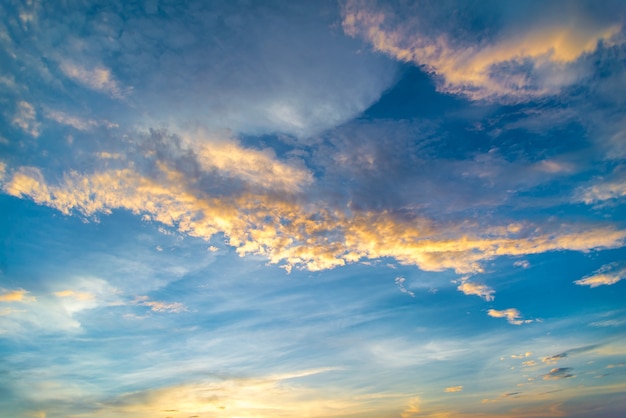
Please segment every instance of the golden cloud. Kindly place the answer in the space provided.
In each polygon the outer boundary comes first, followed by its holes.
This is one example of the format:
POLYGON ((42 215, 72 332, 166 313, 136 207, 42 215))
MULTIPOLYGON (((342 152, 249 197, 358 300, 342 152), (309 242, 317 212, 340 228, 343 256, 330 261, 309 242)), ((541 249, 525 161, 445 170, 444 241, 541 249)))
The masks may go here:
MULTIPOLYGON (((523 235, 515 228, 512 233, 507 227, 485 229, 473 224, 437 224, 427 218, 398 216, 390 212, 356 211, 348 213, 318 204, 302 202, 284 190, 245 190, 233 196, 213 197, 200 190, 180 172, 160 162, 158 172, 152 177, 147 177, 129 168, 101 171, 89 174, 67 173, 59 185, 48 185, 39 169, 29 167, 20 168, 5 176, 3 190, 10 195, 29 198, 40 204, 55 208, 67 215, 76 212, 88 216, 123 209, 157 222, 177 228, 182 233, 209 240, 214 234, 222 233, 240 255, 253 254, 263 255, 273 264, 278 264, 289 270, 295 267, 315 271, 333 268, 363 259, 394 258, 403 264, 412 265, 428 271, 451 269, 460 274, 482 272, 481 262, 501 256, 518 256, 560 250, 588 251, 599 248, 615 248, 623 245, 626 232, 608 226, 583 228, 576 226, 562 225, 559 229, 542 232, 540 227, 528 227, 523 235)), ((491 297, 487 289, 483 289, 481 297, 491 297)))

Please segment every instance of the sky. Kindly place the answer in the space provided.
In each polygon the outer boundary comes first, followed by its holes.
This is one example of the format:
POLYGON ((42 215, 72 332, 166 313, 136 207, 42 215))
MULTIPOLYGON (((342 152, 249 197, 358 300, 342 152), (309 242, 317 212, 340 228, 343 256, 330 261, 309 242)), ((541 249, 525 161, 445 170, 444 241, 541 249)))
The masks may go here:
POLYGON ((431 418, 623 417, 626 412, 626 5, 623 0, 343 1, 215 0, 75 1, 6 0, 0 3, 0 408, 8 418, 418 417, 431 418))

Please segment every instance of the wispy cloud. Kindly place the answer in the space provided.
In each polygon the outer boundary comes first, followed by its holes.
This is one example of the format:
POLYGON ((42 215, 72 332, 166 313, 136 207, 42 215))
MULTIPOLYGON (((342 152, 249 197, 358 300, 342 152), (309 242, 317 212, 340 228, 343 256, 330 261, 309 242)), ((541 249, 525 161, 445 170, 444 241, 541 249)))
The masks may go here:
POLYGON ((60 124, 70 126, 80 131, 88 131, 97 127, 102 126, 109 128, 114 128, 120 126, 116 124, 108 121, 99 121, 92 119, 87 119, 72 115, 56 110, 49 110, 45 113, 45 117, 60 124))
POLYGON ((36 138, 40 135, 40 124, 37 119, 36 111, 33 105, 25 101, 21 101, 17 103, 17 108, 14 116, 12 120, 12 124, 20 128, 25 132, 36 138))
POLYGON ((622 267, 617 263, 610 263, 603 266, 590 275, 578 280, 574 281, 575 284, 583 286, 588 286, 592 288, 605 285, 611 285, 615 284, 621 280, 626 279, 626 267, 622 267))
POLYGON ((461 392, 463 390, 463 386, 451 386, 453 387, 448 387, 444 389, 444 392, 449 393, 461 392))
POLYGON ((167 302, 150 300, 148 296, 140 296, 135 299, 135 303, 140 305, 149 307, 151 311, 158 312, 179 313, 187 311, 187 309, 183 303, 177 302, 167 302))
POLYGON ((113 75, 110 69, 100 65, 89 68, 69 61, 64 61, 59 65, 64 74, 71 79, 88 88, 105 94, 116 99, 121 99, 128 95, 132 89, 123 87, 120 84, 113 75))

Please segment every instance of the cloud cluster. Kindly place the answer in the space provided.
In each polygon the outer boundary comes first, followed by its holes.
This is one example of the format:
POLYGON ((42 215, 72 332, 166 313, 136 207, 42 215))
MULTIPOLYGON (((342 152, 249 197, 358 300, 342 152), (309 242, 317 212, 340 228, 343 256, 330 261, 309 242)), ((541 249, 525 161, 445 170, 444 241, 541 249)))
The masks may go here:
MULTIPOLYGON (((461 274, 483 271, 480 262, 500 256, 516 256, 559 250, 588 251, 595 248, 611 248, 623 245, 626 232, 605 226, 586 228, 567 226, 545 232, 538 228, 524 230, 492 227, 485 232, 480 226, 463 223, 439 225, 430 220, 413 216, 408 217, 388 212, 347 212, 295 200, 288 194, 245 190, 229 196, 213 197, 196 188, 193 179, 188 183, 183 173, 160 162, 152 179, 130 168, 100 171, 91 174, 67 173, 59 185, 48 184, 40 170, 30 167, 22 167, 7 175, 3 185, 4 192, 17 197, 27 197, 38 203, 53 207, 66 214, 77 211, 87 216, 124 209, 169 226, 176 226, 181 232, 208 240, 217 233, 224 233, 229 243, 241 254, 258 254, 266 256, 271 263, 280 264, 289 269, 297 267, 314 271, 336 267, 365 258, 393 257, 401 263, 415 265, 428 272, 452 269, 461 274)), ((469 285, 466 290, 482 293, 483 297, 490 297, 488 290, 469 285)))
MULTIPOLYGON (((289 193, 255 187, 234 192, 230 195, 213 197, 197 187, 197 179, 185 177, 185 173, 163 162, 157 162, 155 171, 150 178, 130 168, 102 170, 91 174, 67 173, 58 185, 48 184, 40 170, 25 166, 6 174, 3 189, 10 195, 29 198, 67 214, 77 211, 87 216, 124 209, 169 226, 176 226, 181 232, 208 240, 217 233, 223 233, 240 254, 258 254, 266 256, 271 263, 281 264, 287 268, 300 267, 314 271, 331 268, 366 258, 392 257, 404 264, 412 264, 429 271, 452 269, 460 274, 482 272, 481 262, 500 256, 517 256, 559 250, 588 251, 595 248, 611 248, 623 245, 626 232, 605 226, 584 228, 565 225, 556 230, 546 230, 530 225, 522 230, 518 228, 490 228, 485 232, 478 224, 437 224, 426 218, 383 212, 347 212, 296 199, 289 193)), ((305 186, 309 179, 306 173, 287 167, 258 151, 241 149, 242 157, 217 164, 220 158, 209 159, 209 163, 253 184, 266 181, 288 189, 305 186), (258 169, 248 167, 240 171, 236 162, 242 159, 260 163, 258 169), (291 179, 283 179, 279 174, 286 170, 292 173, 291 179), (295 179, 297 184, 283 183, 295 179)), ((490 300, 493 292, 474 283, 465 282, 458 289, 490 300)))
MULTIPOLYGON (((479 37, 467 30, 473 17, 488 14, 485 10, 454 2, 435 9, 429 1, 411 5, 391 5, 370 1, 352 0, 345 3, 343 25, 346 34, 362 37, 371 43, 374 48, 399 60, 421 66, 438 77, 438 87, 440 91, 465 95, 472 100, 489 99, 515 102, 557 93, 564 88, 590 75, 584 58, 597 49, 599 45, 622 44, 625 40, 618 15, 611 20, 572 6, 557 9, 555 5, 536 8, 529 3, 521 15, 529 23, 527 27, 511 31, 506 27, 479 37), (554 19, 544 19, 548 15, 554 19)), ((502 10, 498 3, 490 3, 491 13, 502 10)), ((493 20, 502 19, 505 26, 508 22, 501 16, 495 16, 493 20)))

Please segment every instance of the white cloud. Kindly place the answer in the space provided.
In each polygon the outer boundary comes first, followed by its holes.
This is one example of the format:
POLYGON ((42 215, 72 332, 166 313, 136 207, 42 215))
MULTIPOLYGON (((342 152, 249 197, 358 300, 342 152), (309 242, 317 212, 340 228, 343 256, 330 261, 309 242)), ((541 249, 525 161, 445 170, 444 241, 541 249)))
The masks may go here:
POLYGON ((21 101, 17 103, 17 108, 14 116, 12 122, 12 124, 17 126, 27 133, 34 137, 38 137, 40 133, 40 124, 37 120, 36 113, 35 109, 33 105, 25 101, 21 101))
POLYGON ((593 288, 604 285, 611 285, 615 284, 621 280, 626 279, 626 267, 621 267, 616 263, 610 263, 603 266, 590 275, 578 280, 574 281, 575 284, 583 286, 589 286, 593 288))
POLYGON ((580 189, 575 197, 575 201, 579 201, 588 204, 592 204, 609 200, 622 198, 622 197, 626 196, 626 180, 622 179, 617 179, 612 181, 601 181, 591 186, 580 189))
POLYGON ((530 267, 530 263, 526 260, 525 260, 514 261, 513 265, 517 267, 522 267, 520 268, 526 269, 530 267))
POLYGON ((405 286, 406 279, 402 277, 396 277, 394 281, 402 293, 408 294, 409 296, 414 297, 414 292, 408 290, 405 286))
POLYGON ((494 296, 495 290, 490 287, 486 285, 470 282, 466 280, 462 280, 462 283, 456 288, 460 291, 467 295, 475 295, 480 297, 487 301, 494 301, 494 296))

